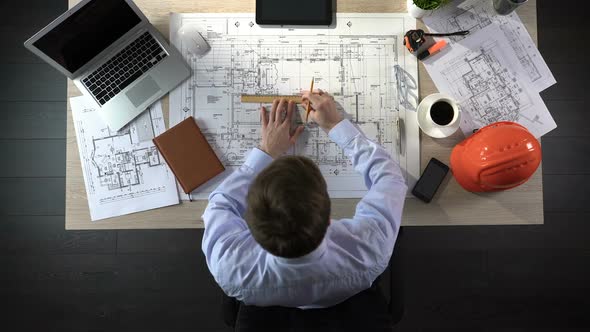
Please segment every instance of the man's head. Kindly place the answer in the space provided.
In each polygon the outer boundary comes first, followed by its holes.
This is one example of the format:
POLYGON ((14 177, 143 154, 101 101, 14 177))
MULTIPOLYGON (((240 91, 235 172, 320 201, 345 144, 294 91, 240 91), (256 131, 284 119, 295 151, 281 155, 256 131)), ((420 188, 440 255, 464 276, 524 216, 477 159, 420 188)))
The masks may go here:
POLYGON ((307 158, 298 156, 280 157, 259 174, 251 185, 247 198, 247 208, 246 219, 253 237, 267 251, 276 256, 291 258, 299 257, 309 253, 318 247, 324 237, 330 221, 330 202, 325 181, 320 171, 313 161, 307 158))

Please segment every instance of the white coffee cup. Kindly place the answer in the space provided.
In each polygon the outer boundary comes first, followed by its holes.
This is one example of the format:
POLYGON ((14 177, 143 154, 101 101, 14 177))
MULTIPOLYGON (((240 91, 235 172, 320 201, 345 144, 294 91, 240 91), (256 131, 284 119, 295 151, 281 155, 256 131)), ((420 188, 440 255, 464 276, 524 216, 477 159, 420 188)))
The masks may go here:
POLYGON ((426 96, 419 104, 417 110, 418 124, 422 131, 429 136, 436 138, 442 138, 451 136, 453 134, 459 129, 461 116, 459 107, 453 98, 445 94, 440 93, 437 93, 426 96))

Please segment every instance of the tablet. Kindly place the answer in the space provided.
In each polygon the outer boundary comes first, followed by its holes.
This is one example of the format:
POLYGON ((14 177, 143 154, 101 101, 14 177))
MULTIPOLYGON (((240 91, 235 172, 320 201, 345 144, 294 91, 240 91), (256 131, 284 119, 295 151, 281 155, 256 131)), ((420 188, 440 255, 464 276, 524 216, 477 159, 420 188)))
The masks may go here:
POLYGON ((330 25, 332 22, 332 0, 256 0, 256 23, 262 25, 330 25))

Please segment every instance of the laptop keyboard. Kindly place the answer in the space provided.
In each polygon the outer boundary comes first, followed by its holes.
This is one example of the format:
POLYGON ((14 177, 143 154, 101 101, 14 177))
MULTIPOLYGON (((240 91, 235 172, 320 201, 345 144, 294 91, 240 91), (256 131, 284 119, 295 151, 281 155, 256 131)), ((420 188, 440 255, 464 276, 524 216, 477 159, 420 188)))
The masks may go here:
POLYGON ((127 46, 111 59, 82 80, 82 82, 94 96, 99 103, 103 105, 143 74, 149 70, 168 55, 164 50, 149 32, 145 32, 133 42, 127 46))

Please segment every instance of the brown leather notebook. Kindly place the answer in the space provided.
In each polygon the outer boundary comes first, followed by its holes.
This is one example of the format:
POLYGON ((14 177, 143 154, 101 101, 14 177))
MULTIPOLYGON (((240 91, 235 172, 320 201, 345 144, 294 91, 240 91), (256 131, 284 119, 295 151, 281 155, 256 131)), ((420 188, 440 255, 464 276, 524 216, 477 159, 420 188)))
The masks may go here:
POLYGON ((188 194, 201 185, 225 170, 224 167, 200 130, 193 117, 191 116, 153 139, 154 143, 168 164, 186 194, 188 194))

